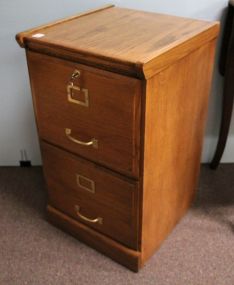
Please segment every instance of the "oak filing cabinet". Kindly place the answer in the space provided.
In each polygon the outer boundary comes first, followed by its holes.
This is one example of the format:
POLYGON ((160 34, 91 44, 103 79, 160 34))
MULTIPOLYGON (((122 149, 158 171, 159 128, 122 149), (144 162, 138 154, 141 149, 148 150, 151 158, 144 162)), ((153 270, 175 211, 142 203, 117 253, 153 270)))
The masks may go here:
POLYGON ((20 46, 26 49, 34 106, 42 154, 44 172, 48 188, 49 198, 47 209, 49 220, 56 225, 132 270, 137 271, 154 252, 186 211, 193 200, 198 176, 203 135, 213 64, 216 39, 219 29, 218 23, 202 21, 120 8, 111 5, 20 33, 16 37, 20 46))

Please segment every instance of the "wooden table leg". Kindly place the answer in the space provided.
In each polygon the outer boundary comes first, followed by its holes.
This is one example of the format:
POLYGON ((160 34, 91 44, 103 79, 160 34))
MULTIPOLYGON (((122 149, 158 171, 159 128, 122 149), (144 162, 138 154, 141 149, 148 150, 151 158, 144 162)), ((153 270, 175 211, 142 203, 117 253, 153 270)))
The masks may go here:
POLYGON ((214 157, 210 165, 210 169, 216 169, 219 164, 225 148, 229 131, 232 114, 233 109, 234 89, 234 0, 229 0, 224 30, 224 34, 222 44, 220 59, 219 68, 220 74, 224 76, 224 85, 223 98, 222 115, 221 124, 218 143, 214 157))

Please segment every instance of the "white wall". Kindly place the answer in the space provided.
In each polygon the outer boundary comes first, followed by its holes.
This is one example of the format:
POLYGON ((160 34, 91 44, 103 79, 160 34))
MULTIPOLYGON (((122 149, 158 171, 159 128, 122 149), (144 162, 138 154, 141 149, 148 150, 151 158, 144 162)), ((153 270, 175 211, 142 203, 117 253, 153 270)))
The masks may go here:
MULTIPOLYGON (((40 163, 40 155, 33 112, 24 50, 19 48, 14 38, 16 33, 51 21, 60 18, 103 5, 110 2, 98 0, 94 1, 64 0, 42 0, 38 1, 26 0, 0 0, 0 84, 1 88, 0 105, 0 165, 16 165, 20 159, 20 149, 25 149, 29 157, 34 165, 40 163)), ((223 10, 227 5, 227 0, 198 0, 194 1, 182 0, 146 0, 142 1, 128 0, 117 0, 111 2, 119 6, 139 9, 202 19, 211 20, 220 20, 223 10)), ((209 161, 212 157, 216 144, 220 119, 222 80, 218 74, 216 69, 213 82, 206 135, 204 144, 203 161, 209 161)), ((234 162, 234 119, 232 122, 231 132, 223 159, 224 162, 234 162)))

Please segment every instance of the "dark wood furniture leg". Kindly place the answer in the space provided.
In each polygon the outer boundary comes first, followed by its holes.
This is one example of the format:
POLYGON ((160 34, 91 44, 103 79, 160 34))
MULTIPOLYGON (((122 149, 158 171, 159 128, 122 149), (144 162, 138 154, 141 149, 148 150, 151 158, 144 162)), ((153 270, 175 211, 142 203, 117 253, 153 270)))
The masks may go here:
POLYGON ((227 72, 224 84, 223 102, 221 127, 220 129, 219 138, 215 154, 213 159, 210 165, 211 169, 215 169, 217 168, 219 164, 225 148, 229 131, 232 114, 233 109, 234 91, 234 61, 231 65, 228 69, 227 67, 227 72))
POLYGON ((221 53, 219 71, 224 77, 224 86, 223 97, 222 114, 221 125, 220 129, 219 138, 215 154, 211 163, 210 166, 211 169, 216 169, 219 164, 225 148, 229 131, 233 109, 234 95, 234 6, 230 0, 229 4, 226 22, 225 25, 224 35, 221 53))

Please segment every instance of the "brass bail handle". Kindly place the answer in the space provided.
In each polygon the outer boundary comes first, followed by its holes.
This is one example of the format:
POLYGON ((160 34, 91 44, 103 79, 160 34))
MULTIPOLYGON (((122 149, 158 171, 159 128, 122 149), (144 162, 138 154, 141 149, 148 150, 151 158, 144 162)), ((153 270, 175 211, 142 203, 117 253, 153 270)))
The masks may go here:
POLYGON ((65 128, 65 135, 66 135, 68 139, 77 144, 84 146, 92 146, 92 147, 97 149, 98 147, 98 140, 94 138, 93 137, 90 141, 86 142, 82 141, 77 139, 72 136, 72 130, 68 128, 65 128))
POLYGON ((83 220, 87 222, 95 224, 96 223, 97 223, 102 225, 103 223, 103 218, 99 217, 92 219, 89 218, 85 216, 80 213, 80 207, 79 205, 75 205, 75 210, 78 217, 83 220))

